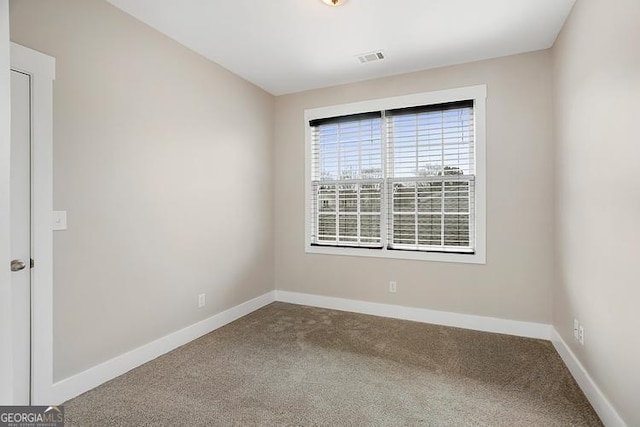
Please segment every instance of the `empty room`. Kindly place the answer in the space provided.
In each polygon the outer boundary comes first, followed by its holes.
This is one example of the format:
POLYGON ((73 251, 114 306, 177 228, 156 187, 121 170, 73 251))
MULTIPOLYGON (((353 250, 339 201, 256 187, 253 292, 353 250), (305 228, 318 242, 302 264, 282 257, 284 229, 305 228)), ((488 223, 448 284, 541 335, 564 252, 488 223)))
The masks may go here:
POLYGON ((640 426, 640 278, 640 138, 640 2, 633 0, 233 0, 0 0, 0 426, 556 426, 640 426))

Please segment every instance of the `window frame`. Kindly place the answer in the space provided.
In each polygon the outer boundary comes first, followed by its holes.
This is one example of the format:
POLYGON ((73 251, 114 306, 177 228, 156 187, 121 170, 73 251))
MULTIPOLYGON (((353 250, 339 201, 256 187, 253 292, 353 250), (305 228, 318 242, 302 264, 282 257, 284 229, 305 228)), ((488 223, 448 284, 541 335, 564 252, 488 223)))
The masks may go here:
POLYGON ((486 84, 459 88, 427 92, 395 97, 375 99, 366 101, 308 109, 304 110, 305 130, 305 253, 316 254, 353 256, 447 262, 486 264, 486 90, 486 84), (309 123, 312 120, 355 114, 426 105, 439 104, 466 100, 474 100, 475 184, 475 213, 474 217, 475 237, 475 253, 460 253, 388 249, 386 244, 381 248, 323 246, 311 244, 311 227, 312 157, 312 129, 309 123))

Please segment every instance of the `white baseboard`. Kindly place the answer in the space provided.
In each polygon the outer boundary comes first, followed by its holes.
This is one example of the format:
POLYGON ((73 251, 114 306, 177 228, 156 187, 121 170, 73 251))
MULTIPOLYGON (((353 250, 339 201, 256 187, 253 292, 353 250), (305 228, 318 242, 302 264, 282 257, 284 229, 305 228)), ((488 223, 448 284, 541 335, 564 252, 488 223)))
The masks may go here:
POLYGON ((549 340, 551 341, 574 378, 605 425, 609 427, 626 427, 626 424, 580 363, 571 350, 562 339, 553 326, 545 324, 502 319, 489 317, 448 312, 355 300, 276 290, 274 299, 277 301, 386 317, 489 332, 549 340))
POLYGON ((267 293, 128 352, 52 385, 53 404, 60 404, 187 343, 276 301, 352 312, 454 327, 540 339, 551 340, 554 346, 576 381, 606 426, 611 427, 626 427, 626 424, 555 329, 551 325, 448 312, 316 295, 277 290, 267 293))
POLYGON ((552 336, 552 342, 565 364, 602 421, 607 427, 625 427, 626 423, 624 421, 588 373, 570 348, 554 328, 552 336))
POLYGON ((51 387, 55 402, 50 404, 60 404, 126 372, 158 357, 172 350, 242 317, 274 301, 274 290, 217 314, 209 318, 175 332, 109 360, 87 370, 55 383, 51 387))
POLYGON ((552 326, 547 324, 502 319, 489 317, 448 312, 394 305, 339 298, 276 290, 275 295, 276 301, 326 308, 372 315, 447 326, 511 335, 549 340, 551 339, 552 326))

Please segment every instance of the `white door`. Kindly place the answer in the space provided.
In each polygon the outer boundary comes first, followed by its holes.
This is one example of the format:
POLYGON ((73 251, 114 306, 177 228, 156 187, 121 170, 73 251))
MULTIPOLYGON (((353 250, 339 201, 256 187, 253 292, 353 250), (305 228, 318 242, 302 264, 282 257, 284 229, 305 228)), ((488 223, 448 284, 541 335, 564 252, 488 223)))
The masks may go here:
POLYGON ((15 404, 26 405, 30 404, 31 338, 31 271, 30 267, 31 249, 31 172, 30 164, 31 114, 31 76, 11 70, 11 164, 10 179, 11 237, 11 274, 13 322, 14 398, 15 404))

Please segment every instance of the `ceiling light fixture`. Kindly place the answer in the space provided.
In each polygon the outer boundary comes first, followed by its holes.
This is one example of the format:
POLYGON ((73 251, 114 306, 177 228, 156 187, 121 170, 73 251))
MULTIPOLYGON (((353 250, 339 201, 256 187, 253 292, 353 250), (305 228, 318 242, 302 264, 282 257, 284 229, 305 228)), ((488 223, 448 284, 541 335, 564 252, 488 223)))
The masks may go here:
POLYGON ((345 0, 321 0, 327 5, 335 7, 335 6, 339 6, 345 3, 347 1, 345 0))

